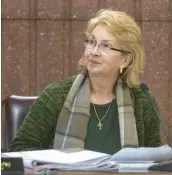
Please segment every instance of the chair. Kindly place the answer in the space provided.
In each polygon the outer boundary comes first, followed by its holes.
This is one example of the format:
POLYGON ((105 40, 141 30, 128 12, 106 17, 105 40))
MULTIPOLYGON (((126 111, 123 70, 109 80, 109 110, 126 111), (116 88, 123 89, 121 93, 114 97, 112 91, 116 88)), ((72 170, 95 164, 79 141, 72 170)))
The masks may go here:
POLYGON ((4 105, 5 108, 4 113, 5 111, 4 122, 4 151, 8 151, 8 149, 10 145, 12 140, 15 136, 21 124, 25 118, 28 111, 33 103, 37 98, 36 96, 20 96, 12 95, 3 100, 2 105, 4 105))

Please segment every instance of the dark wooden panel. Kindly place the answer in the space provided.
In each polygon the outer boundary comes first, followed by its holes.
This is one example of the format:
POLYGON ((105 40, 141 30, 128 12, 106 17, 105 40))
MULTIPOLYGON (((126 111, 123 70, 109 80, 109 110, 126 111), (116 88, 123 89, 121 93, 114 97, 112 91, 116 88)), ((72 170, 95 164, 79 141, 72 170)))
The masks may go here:
POLYGON ((28 19, 30 16, 30 6, 33 0, 2 0, 2 18, 11 19, 28 19))
POLYGON ((30 55, 29 51, 30 51, 29 45, 30 41, 29 33, 30 25, 31 25, 29 21, 18 21, 20 20, 15 21, 11 20, 13 21, 3 21, 2 24, 2 96, 4 97, 8 95, 15 94, 20 95, 29 94, 29 85, 30 55))
POLYGON ((62 21, 58 21, 52 20, 54 21, 44 20, 40 20, 42 21, 37 21, 37 56, 36 77, 36 92, 38 93, 48 84, 54 81, 56 81, 63 78, 63 69, 64 63, 63 59, 64 55, 64 37, 65 33, 64 28, 64 22, 62 21))
POLYGON ((142 20, 166 20, 167 18, 168 10, 167 6, 168 8, 168 3, 170 3, 166 0, 141 0, 142 8, 142 20))
POLYGON ((132 16, 136 19, 138 19, 137 15, 136 17, 136 13, 138 10, 138 1, 137 3, 137 7, 134 0, 119 0, 121 1, 117 0, 100 0, 100 8, 107 9, 112 9, 114 10, 126 12, 128 14, 132 16))
POLYGON ((80 0, 71 0, 71 18, 74 19, 82 19, 86 20, 90 18, 98 11, 99 7, 99 0, 84 0, 86 1, 80 0))
MULTIPOLYGON (((144 76, 143 80, 149 85, 153 93, 157 100, 160 110, 161 113, 165 123, 166 127, 170 127, 168 122, 170 113, 170 95, 169 97, 170 91, 170 76, 168 68, 169 60, 169 39, 168 41, 169 34, 168 30, 170 25, 166 22, 142 22, 142 28, 145 47, 146 55, 146 64, 144 76)), ((165 139, 164 135, 162 139, 165 139)))
POLYGON ((45 0, 36 0, 37 12, 37 18, 40 19, 69 19, 70 17, 70 1, 68 0, 47 0, 49 1, 45 0))
POLYGON ((72 74, 76 73, 77 71, 78 66, 78 62, 82 55, 84 50, 84 33, 86 22, 82 21, 72 21, 71 28, 71 63, 72 71, 71 69, 72 74))

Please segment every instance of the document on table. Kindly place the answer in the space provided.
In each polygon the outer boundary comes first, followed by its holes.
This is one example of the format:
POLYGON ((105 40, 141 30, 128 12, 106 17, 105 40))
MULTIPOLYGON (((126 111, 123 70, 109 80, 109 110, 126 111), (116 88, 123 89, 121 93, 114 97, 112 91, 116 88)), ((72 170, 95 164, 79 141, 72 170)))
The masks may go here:
POLYGON ((144 147, 136 148, 124 148, 115 154, 113 155, 106 154, 87 150, 69 153, 65 153, 57 150, 45 150, 33 151, 15 152, 3 153, 3 155, 11 157, 22 157, 24 160, 24 164, 29 165, 33 167, 37 167, 37 170, 50 169, 74 170, 81 170, 104 171, 111 171, 119 169, 128 170, 145 170, 155 162, 160 162, 167 161, 172 159, 172 149, 167 145, 160 147, 148 148, 144 147))
POLYGON ((150 161, 151 162, 147 161, 149 162, 136 162, 138 161, 130 163, 129 162, 127 163, 119 163, 118 166, 119 172, 148 172, 148 168, 153 165, 156 164, 150 161))
POLYGON ((125 148, 121 150, 115 154, 111 156, 111 161, 149 161, 160 162, 167 161, 171 159, 172 159, 172 148, 167 145, 163 145, 165 146, 157 147, 149 147, 131 148, 125 148))
POLYGON ((36 161, 42 163, 50 163, 67 164, 71 164, 83 162, 96 159, 96 160, 100 158, 100 159, 104 157, 110 156, 110 155, 102 153, 91 151, 82 151, 71 153, 66 153, 56 150, 39 150, 35 151, 31 151, 15 152, 10 152, 4 153, 1 155, 12 157, 21 157, 24 159, 36 161))

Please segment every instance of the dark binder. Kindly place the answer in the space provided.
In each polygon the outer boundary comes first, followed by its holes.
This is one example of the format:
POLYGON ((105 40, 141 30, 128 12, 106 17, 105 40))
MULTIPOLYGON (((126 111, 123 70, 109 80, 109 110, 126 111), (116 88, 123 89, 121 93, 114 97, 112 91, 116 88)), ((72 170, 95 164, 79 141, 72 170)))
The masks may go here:
POLYGON ((149 167, 148 170, 152 171, 167 172, 172 172, 172 160, 170 161, 169 161, 161 163, 156 164, 149 167))

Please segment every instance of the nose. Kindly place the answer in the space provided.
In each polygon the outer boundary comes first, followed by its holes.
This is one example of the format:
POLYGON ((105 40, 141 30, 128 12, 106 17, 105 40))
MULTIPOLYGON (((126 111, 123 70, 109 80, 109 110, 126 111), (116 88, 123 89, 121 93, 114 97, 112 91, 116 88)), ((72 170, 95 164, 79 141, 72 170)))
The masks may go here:
POLYGON ((99 46, 97 43, 93 49, 92 48, 91 54, 96 55, 96 56, 100 55, 99 46))

